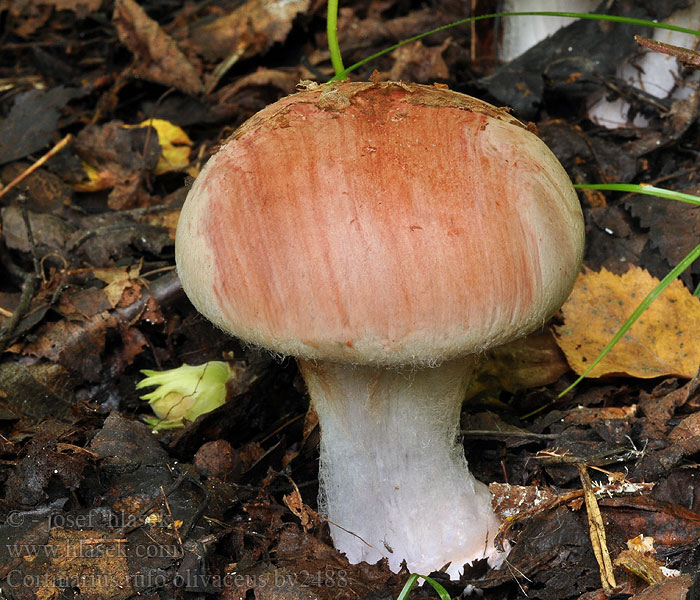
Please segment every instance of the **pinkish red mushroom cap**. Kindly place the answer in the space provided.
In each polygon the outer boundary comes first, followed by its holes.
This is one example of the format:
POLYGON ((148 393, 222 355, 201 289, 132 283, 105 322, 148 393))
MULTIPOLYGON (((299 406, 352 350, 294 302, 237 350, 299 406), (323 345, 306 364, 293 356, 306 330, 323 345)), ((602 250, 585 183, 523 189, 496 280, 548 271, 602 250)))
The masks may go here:
POLYGON ((199 311, 224 330, 244 340, 282 354, 305 358, 380 365, 431 364, 506 342, 540 327, 569 294, 581 264, 584 236, 581 208, 568 176, 546 145, 509 114, 473 98, 437 87, 390 83, 343 83, 299 93, 268 106, 243 125, 201 171, 183 207, 177 231, 176 259, 184 290, 199 311))

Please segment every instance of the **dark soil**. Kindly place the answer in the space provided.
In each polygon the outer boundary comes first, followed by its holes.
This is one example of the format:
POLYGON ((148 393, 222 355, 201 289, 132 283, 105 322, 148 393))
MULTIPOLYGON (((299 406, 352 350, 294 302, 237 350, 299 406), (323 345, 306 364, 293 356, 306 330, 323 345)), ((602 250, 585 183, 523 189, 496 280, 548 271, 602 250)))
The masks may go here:
MULTIPOLYGON (((325 81, 332 76, 325 31, 325 4, 316 0, 235 0, 179 4, 160 0, 0 2, 0 349, 0 587, 5 598, 127 598, 396 599, 409 573, 393 574, 383 563, 351 565, 333 548, 323 519, 316 515, 318 431, 307 417, 308 401, 295 364, 240 345, 210 325, 185 299, 174 270, 174 227, 193 175, 236 127, 267 104, 294 91, 299 80, 325 81), (153 433, 142 419, 153 415, 135 387, 143 369, 164 369, 228 358, 237 371, 225 405, 182 428, 153 433), (124 128, 155 117, 177 125, 191 138, 189 157, 171 171, 157 166, 168 138, 150 127, 124 128)), ((547 327, 535 347, 551 352, 531 386, 486 383, 464 408, 465 446, 471 468, 481 480, 500 483, 492 489, 502 515, 513 515, 502 535, 514 548, 501 571, 475 564, 458 583, 435 574, 454 598, 471 585, 489 599, 700 598, 699 429, 679 434, 675 427, 700 409, 699 380, 610 378, 588 380, 561 399, 556 396, 576 378, 563 364, 547 327), (617 587, 606 589, 590 535, 598 508, 617 587), (654 538, 654 553, 627 544, 639 534, 654 538), (602 480, 606 492, 591 501, 591 484, 602 480), (681 576, 667 578, 659 567, 680 570, 681 576)), ((641 182, 697 193, 700 96, 695 89, 683 103, 653 99, 615 79, 616 66, 639 51, 633 35, 651 35, 645 28, 583 21, 572 24, 511 63, 500 65, 495 54, 502 23, 491 20, 444 31, 374 60, 350 74, 353 80, 386 79, 438 83, 514 110, 514 116, 534 124, 576 183, 641 182), (593 93, 625 98, 650 126, 609 131, 586 118, 586 101, 593 93)), ((633 264, 661 278, 699 242, 700 209, 667 201, 609 193, 580 192, 587 228, 586 267, 623 273, 633 264)), ((396 42, 459 19, 497 10, 495 0, 412 2, 393 0, 363 0, 340 7, 339 36, 346 66, 396 42)), ((611 13, 661 20, 688 1, 612 1, 611 13)), ((697 262, 681 279, 692 292, 700 281, 697 262)), ((411 597, 436 596, 427 585, 411 597)), ((175 136, 173 146, 182 150, 189 142, 175 136)))

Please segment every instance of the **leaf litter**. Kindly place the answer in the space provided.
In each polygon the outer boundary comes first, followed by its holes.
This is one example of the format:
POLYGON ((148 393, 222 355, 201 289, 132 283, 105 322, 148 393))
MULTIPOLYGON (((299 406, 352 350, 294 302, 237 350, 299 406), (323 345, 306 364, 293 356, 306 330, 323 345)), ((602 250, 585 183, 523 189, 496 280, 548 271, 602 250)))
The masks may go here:
MULTIPOLYGON (((241 346, 204 322, 184 299, 173 269, 173 240, 177 215, 193 176, 236 126, 265 105, 294 90, 298 80, 331 77, 321 2, 172 5, 121 0, 111 5, 63 0, 9 5, 1 57, 0 194, 0 508, 0 587, 12 598, 59 598, 71 587, 84 598, 174 597, 269 598, 389 598, 397 595, 409 573, 391 573, 384 563, 351 565, 332 547, 323 518, 316 510, 318 431, 294 366, 241 346), (237 369, 226 404, 183 428, 154 434, 141 420, 150 414, 135 388, 141 371, 224 359, 237 369), (36 161, 69 135, 68 141, 40 164, 36 161)), ((587 268, 570 302, 544 331, 485 355, 462 419, 469 466, 492 487, 499 513, 506 517, 501 539, 514 547, 503 570, 473 564, 458 583, 433 574, 457 598, 468 585, 481 589, 485 598, 604 599, 606 586, 619 598, 667 598, 697 589, 700 479, 696 471, 700 445, 697 320, 698 265, 667 292, 584 386, 560 399, 558 395, 598 352, 650 286, 698 242, 697 209, 663 200, 582 192, 588 239, 587 268), (628 543, 639 534, 654 541, 644 549, 628 543)), ((509 65, 495 65, 498 28, 489 22, 444 32, 386 55, 352 76, 436 81, 515 109, 516 117, 532 120, 576 182, 642 181, 693 192, 697 138, 698 93, 674 104, 646 104, 613 81, 619 55, 636 44, 622 29, 574 24, 509 65), (603 130, 583 118, 582 98, 589 92, 628 95, 650 120, 647 129, 603 130), (600 61, 596 68, 581 72, 582 58, 600 61), (572 46, 566 61, 555 58, 572 46)), ((465 17, 465 4, 442 0, 427 9, 384 0, 341 6, 339 36, 347 65, 401 39, 465 17)), ((662 19, 674 10, 674 2, 612 2, 611 10, 662 19)), ((476 12, 494 12, 496 2, 471 3, 476 12)), ((432 596, 428 588, 417 588, 413 597, 432 596)))

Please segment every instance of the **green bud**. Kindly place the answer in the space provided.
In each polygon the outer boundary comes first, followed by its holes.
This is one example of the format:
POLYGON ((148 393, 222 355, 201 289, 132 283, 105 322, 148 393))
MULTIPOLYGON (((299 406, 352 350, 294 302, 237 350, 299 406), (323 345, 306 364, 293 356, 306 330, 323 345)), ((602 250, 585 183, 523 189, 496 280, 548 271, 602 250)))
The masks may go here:
POLYGON ((141 399, 148 400, 156 417, 144 419, 154 430, 183 427, 186 421, 194 421, 198 416, 212 411, 226 402, 226 383, 233 373, 227 361, 211 361, 195 367, 185 364, 177 368, 165 371, 141 370, 146 377, 137 384, 136 389, 152 386, 158 386, 155 390, 142 396, 141 399))

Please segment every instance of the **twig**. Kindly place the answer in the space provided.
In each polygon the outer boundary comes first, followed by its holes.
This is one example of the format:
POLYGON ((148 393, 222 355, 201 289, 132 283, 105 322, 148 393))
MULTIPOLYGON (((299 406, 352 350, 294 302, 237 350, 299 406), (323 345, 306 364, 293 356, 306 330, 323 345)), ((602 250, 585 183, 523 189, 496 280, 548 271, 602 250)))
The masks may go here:
POLYGON ((624 447, 619 447, 613 449, 594 454, 584 458, 560 453, 556 451, 544 450, 537 453, 536 458, 543 463, 550 464, 570 464, 577 465, 581 463, 593 468, 626 461, 640 453, 636 450, 631 450, 624 447))
POLYGON ((666 43, 638 35, 633 36, 638 44, 653 51, 669 55, 675 57, 685 65, 692 67, 700 67, 700 53, 690 49, 666 43))
POLYGON ((34 275, 37 280, 41 279, 41 259, 39 258, 34 236, 32 226, 26 201, 26 196, 21 193, 19 198, 21 213, 24 221, 27 234, 27 238, 32 256, 34 271, 34 275))
POLYGON ((14 179, 5 187, 0 192, 0 199, 9 191, 30 175, 66 146, 72 139, 72 134, 68 134, 44 155, 14 179))
POLYGON ((609 595, 617 585, 614 576, 612 563, 607 546, 605 528, 592 483, 585 464, 580 463, 577 465, 583 489, 584 498, 589 522, 589 534, 595 557, 599 566, 601 583, 604 592, 609 595))
POLYGON ((499 439, 512 438, 520 438, 538 440, 547 440, 556 439, 560 437, 558 434, 544 434, 527 431, 519 431, 515 430, 511 431, 507 430, 502 431, 494 430, 461 430, 461 435, 466 437, 487 438, 495 438, 499 439))

